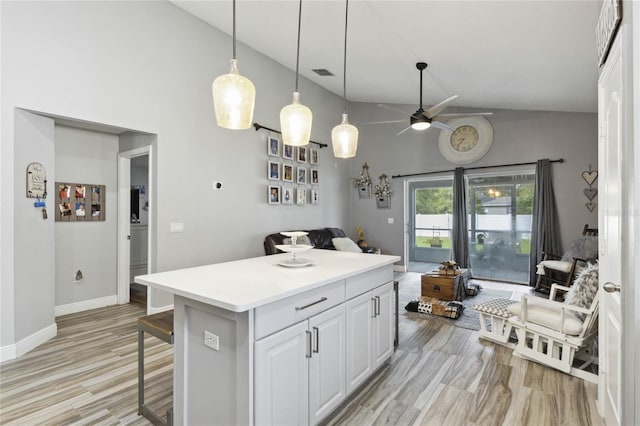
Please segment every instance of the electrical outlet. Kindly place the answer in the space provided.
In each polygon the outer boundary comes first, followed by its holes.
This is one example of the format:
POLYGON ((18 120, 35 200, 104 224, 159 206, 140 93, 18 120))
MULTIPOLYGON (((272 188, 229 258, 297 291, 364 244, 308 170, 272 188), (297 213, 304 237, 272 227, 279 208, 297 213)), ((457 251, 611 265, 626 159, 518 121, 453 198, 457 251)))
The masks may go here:
POLYGON ((217 351, 219 350, 219 337, 216 335, 210 332, 206 331, 204 331, 204 342, 205 346, 207 346, 217 351))

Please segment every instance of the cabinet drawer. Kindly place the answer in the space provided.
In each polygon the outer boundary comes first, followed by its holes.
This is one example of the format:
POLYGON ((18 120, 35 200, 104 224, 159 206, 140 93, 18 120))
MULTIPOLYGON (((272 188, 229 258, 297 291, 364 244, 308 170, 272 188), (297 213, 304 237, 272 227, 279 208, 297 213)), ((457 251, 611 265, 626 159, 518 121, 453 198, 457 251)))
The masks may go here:
POLYGON ((255 340, 259 339, 316 314, 345 301, 345 284, 344 279, 336 282, 263 306, 256 308, 254 317, 255 325, 255 340))
POLYGON ((453 277, 433 276, 423 275, 421 278, 421 295, 427 297, 431 297, 443 300, 455 300, 456 289, 455 285, 458 281, 453 277))
POLYGON ((347 300, 364 293, 389 282, 393 280, 393 270, 392 266, 389 265, 347 278, 346 283, 346 298, 347 300))

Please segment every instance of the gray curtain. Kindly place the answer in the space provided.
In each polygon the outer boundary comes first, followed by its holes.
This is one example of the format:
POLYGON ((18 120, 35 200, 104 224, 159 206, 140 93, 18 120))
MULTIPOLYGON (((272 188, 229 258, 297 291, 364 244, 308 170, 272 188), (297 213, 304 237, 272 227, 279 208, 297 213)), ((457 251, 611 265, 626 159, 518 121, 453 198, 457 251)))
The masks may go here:
POLYGON ((469 257, 469 247, 467 231, 468 229, 467 222, 466 195, 464 177, 464 169, 461 167, 457 167, 454 172, 453 195, 453 213, 452 236, 452 243, 453 259, 463 268, 468 268, 470 264, 469 257))
POLYGON ((530 261, 530 274, 529 285, 534 287, 537 279, 536 270, 536 265, 542 260, 543 252, 561 255, 563 254, 559 225, 558 216, 553 187, 551 167, 551 162, 547 159, 537 160, 533 205, 533 216, 532 225, 530 261))

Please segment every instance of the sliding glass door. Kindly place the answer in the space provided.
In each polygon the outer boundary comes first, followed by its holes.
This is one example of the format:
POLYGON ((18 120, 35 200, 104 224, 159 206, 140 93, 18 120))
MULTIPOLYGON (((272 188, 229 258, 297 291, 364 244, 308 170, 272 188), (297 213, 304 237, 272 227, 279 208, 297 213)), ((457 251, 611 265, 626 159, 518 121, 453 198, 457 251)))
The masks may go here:
POLYGON ((467 175, 468 185, 469 241, 470 261, 474 277, 494 279, 522 283, 527 283, 529 278, 529 260, 534 187, 534 173, 508 174, 487 176, 467 175))
POLYGON ((452 217, 453 209, 453 180, 449 178, 411 182, 409 186, 410 213, 409 218, 409 258, 410 262, 438 263, 450 259, 452 217))

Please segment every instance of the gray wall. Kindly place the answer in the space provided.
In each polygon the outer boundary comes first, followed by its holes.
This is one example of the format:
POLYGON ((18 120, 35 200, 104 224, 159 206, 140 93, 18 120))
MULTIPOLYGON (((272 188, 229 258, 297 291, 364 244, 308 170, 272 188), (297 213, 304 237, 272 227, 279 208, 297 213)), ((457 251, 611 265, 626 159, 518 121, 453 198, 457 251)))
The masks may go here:
MULTIPOLYGON (((138 145, 140 132, 154 145, 156 189, 152 195, 157 221, 152 233, 152 266, 159 271, 261 255, 263 235, 281 230, 329 225, 344 226, 349 222, 349 193, 343 190, 349 184, 349 161, 334 160, 330 148, 320 150, 320 204, 316 206, 275 206, 267 204, 266 153, 266 132, 230 131, 216 127, 211 96, 211 83, 215 77, 228 72, 231 38, 166 2, 1 2, 2 83, 2 198, 25 202, 22 158, 16 150, 24 151, 24 157, 36 161, 42 157, 37 144, 14 139, 15 107, 133 130, 138 133, 122 135, 121 151, 138 145), (170 222, 184 222, 184 233, 169 233, 170 222), (212 181, 223 181, 223 191, 213 191, 212 181)), ((33 304, 12 293, 28 287, 30 279, 19 274, 13 263, 13 247, 27 246, 31 235, 13 234, 14 211, 2 215, 2 304, 0 345, 7 346, 42 328, 31 321, 17 325, 18 312, 31 315, 33 304)), ((279 110, 291 102, 295 73, 241 44, 238 48, 240 71, 254 82, 257 92, 254 120, 271 128, 279 127, 279 110)), ((315 113, 311 139, 328 143, 332 127, 339 122, 343 107, 341 99, 304 79, 300 81, 301 101, 315 113)), ((53 278, 47 291, 34 296, 52 312, 55 304, 53 278)), ((54 242, 39 245, 53 263, 54 242)))
MULTIPOLYGON (((587 200, 581 191, 587 186, 580 173, 591 166, 597 170, 597 114, 529 111, 491 110, 495 114, 489 118, 494 130, 494 142, 489 152, 480 160, 464 167, 485 166, 529 162, 544 158, 566 160, 561 164, 552 164, 556 199, 558 205, 563 242, 565 247, 580 233, 585 222, 597 227, 597 208, 590 213, 585 206, 587 200)), ((400 114, 369 104, 352 104, 352 121, 359 127, 360 139, 357 156, 352 165, 352 177, 358 177, 364 161, 370 166, 370 175, 375 184, 381 174, 394 175, 446 170, 451 170, 457 166, 445 160, 438 148, 438 129, 431 129, 421 132, 410 130, 399 136, 395 134, 404 128, 405 124, 357 124, 365 122, 398 119, 404 118, 400 114)), ((377 210, 374 199, 359 199, 355 189, 351 188, 352 219, 350 228, 362 227, 370 245, 381 247, 383 252, 403 256, 404 233, 404 179, 392 179, 391 210, 377 210), (388 218, 394 218, 394 224, 388 224, 388 218)), ((395 107, 413 113, 415 106, 399 105, 395 107)), ((468 108, 458 108, 459 111, 474 111, 468 108)))
POLYGON ((62 182, 106 185, 106 198, 105 221, 69 222, 55 222, 55 305, 58 306, 116 295, 117 192, 117 155, 119 148, 118 136, 62 126, 55 126, 55 147, 56 181, 62 182), (74 283, 74 276, 77 269, 82 271, 84 279, 74 283))
POLYGON ((15 172, 14 179, 16 184, 13 203, 2 205, 14 210, 14 245, 13 250, 14 262, 14 295, 15 323, 2 321, 3 331, 10 324, 15 326, 16 341, 20 341, 33 333, 55 325, 54 318, 54 291, 53 278, 55 271, 54 259, 52 255, 54 243, 54 226, 55 190, 53 184, 53 177, 56 173, 54 155, 54 125, 53 120, 16 109, 15 120, 15 172), (48 219, 43 220, 42 209, 33 207, 36 199, 26 197, 26 168, 30 162, 40 162, 47 172, 47 187, 48 197, 46 201, 49 214, 48 219))

